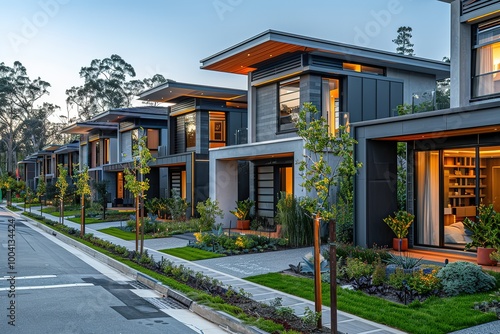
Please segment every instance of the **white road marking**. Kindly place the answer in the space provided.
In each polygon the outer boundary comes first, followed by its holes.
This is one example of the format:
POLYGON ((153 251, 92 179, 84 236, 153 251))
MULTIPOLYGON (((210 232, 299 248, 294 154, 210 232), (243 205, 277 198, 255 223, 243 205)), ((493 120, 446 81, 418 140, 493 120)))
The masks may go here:
MULTIPOLYGON (((15 278, 16 280, 29 279, 36 279, 51 278, 55 278, 58 276, 54 275, 39 275, 35 276, 16 276, 15 278)), ((3 276, 5 277, 0 277, 0 281, 3 280, 8 280, 12 277, 10 276, 3 276)))
MULTIPOLYGON (((90 283, 74 283, 72 284, 65 284, 53 285, 33 286, 28 286, 24 287, 16 286, 15 289, 16 291, 21 290, 43 289, 61 288, 74 287, 83 287, 94 286, 94 284, 90 283)), ((9 288, 0 288, 0 291, 8 291, 11 289, 9 288)))

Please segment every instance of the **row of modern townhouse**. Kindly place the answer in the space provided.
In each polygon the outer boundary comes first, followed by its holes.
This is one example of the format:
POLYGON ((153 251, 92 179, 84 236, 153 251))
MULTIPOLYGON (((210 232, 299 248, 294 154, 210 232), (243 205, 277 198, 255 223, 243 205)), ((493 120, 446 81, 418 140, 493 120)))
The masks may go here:
POLYGON ((191 204, 188 214, 195 214, 196 203, 209 197, 218 201, 226 215, 225 226, 229 225, 229 210, 234 209, 235 201, 250 198, 256 201, 255 214, 273 218, 280 191, 298 196, 313 196, 305 192, 296 162, 303 159, 303 144, 291 119, 304 102, 311 102, 321 110, 333 132, 348 121, 352 135, 358 142, 355 148, 356 160, 364 163, 355 178, 355 243, 364 246, 390 244, 393 235, 382 219, 397 209, 397 142, 407 143, 407 210, 417 216, 410 232, 410 245, 463 249, 465 236, 453 234, 464 217, 474 218, 478 204, 493 204, 500 210, 500 122, 499 111, 500 86, 496 85, 500 67, 500 0, 467 1, 449 0, 451 10, 451 104, 452 108, 402 116, 397 116, 396 108, 403 104, 412 104, 417 94, 436 90, 436 80, 450 77, 450 63, 403 55, 270 30, 228 48, 200 61, 202 69, 247 76, 248 90, 241 90, 168 81, 139 95, 140 100, 158 103, 170 103, 170 107, 142 107, 110 110, 88 121, 72 124, 64 131, 80 135, 79 143, 61 147, 51 147, 38 154, 37 166, 27 179, 37 180, 43 173, 48 180, 55 175, 54 165, 60 161, 69 166, 76 161, 74 154, 79 154, 78 163, 89 166, 94 180, 108 180, 111 196, 116 204, 133 203, 124 187, 123 167, 131 158, 132 145, 138 137, 145 134, 156 161, 152 164, 150 197, 168 197, 174 188, 191 204))

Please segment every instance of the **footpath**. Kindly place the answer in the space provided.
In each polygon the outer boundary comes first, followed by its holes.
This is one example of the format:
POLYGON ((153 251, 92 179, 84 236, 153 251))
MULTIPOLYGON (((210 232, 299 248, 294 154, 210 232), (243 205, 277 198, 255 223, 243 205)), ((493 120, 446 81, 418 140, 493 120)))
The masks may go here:
MULTIPOLYGON (((312 248, 295 249, 257 254, 250 254, 190 262, 158 251, 162 249, 181 247, 186 246, 189 242, 189 237, 179 236, 161 239, 145 239, 145 248, 157 261, 163 258, 171 261, 176 265, 181 265, 220 281, 227 286, 231 286, 237 291, 241 289, 251 294, 251 298, 259 302, 268 303, 280 297, 283 306, 292 308, 296 314, 300 316, 304 314, 306 309, 314 310, 314 303, 310 301, 269 288, 244 280, 245 277, 272 272, 278 272, 289 269, 289 264, 297 265, 304 255, 312 251, 312 248)), ((341 311, 337 311, 337 326, 339 332, 351 334, 366 334, 370 333, 383 334, 404 334, 402 331, 355 316, 341 311)), ((124 222, 110 222, 112 223, 90 224, 86 226, 86 232, 100 238, 125 247, 130 250, 135 249, 135 241, 127 241, 99 231, 101 229, 113 226, 118 227, 125 224, 124 222)), ((322 306, 322 325, 331 329, 330 307, 322 306)), ((81 226, 64 218, 64 224, 79 230, 81 226)), ((44 213, 44 217, 56 221, 60 219, 57 217, 44 213)), ((33 207, 30 212, 40 214, 39 209, 33 207)), ((28 222, 34 222, 27 218, 28 222)))

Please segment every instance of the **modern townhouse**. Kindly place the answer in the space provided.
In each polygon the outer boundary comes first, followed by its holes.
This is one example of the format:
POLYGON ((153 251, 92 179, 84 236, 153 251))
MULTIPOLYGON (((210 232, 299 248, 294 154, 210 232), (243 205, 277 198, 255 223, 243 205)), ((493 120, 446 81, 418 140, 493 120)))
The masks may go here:
POLYGON ((417 246, 463 249, 468 237, 462 223, 465 217, 475 219, 478 206, 493 204, 496 211, 500 209, 500 84, 500 1, 486 0, 469 1, 459 0, 446 0, 451 9, 451 108, 394 118, 364 122, 353 124, 352 133, 358 141, 356 158, 365 164, 356 179, 356 243, 370 247, 373 243, 387 244, 392 236, 390 230, 381 221, 396 208, 396 196, 394 183, 389 176, 396 174, 396 142, 405 142, 408 148, 408 180, 407 195, 408 211, 415 213, 415 221, 410 232, 410 244, 417 246))
MULTIPOLYGON (((152 170, 157 170, 161 176, 160 187, 161 197, 170 197, 174 190, 190 204, 188 216, 194 215, 197 203, 206 200, 209 195, 209 149, 229 146, 246 142, 247 120, 247 95, 245 90, 177 82, 172 80, 168 80, 164 83, 141 93, 138 99, 158 103, 168 103, 168 120, 169 128, 166 142, 160 146, 156 161, 151 164, 152 170)), ((248 187, 242 186, 240 190, 240 197, 248 197, 248 187)), ((246 175, 246 164, 242 163, 238 166, 242 174, 246 175)))
POLYGON ((202 69, 245 75, 248 79, 248 143, 238 145, 210 149, 210 198, 218 200, 222 209, 228 214, 234 207, 234 201, 243 199, 239 192, 238 165, 241 161, 249 161, 249 191, 256 203, 256 214, 273 219, 279 192, 284 191, 299 197, 307 195, 302 186, 302 178, 296 164, 303 156, 303 141, 297 134, 292 118, 306 101, 313 103, 328 121, 330 131, 336 132, 340 126, 355 122, 397 118, 396 108, 404 103, 414 103, 415 93, 435 91, 436 80, 449 77, 449 65, 443 62, 401 55, 393 53, 276 31, 269 30, 201 60, 202 69))
MULTIPOLYGON (((130 165, 133 158, 132 150, 139 137, 147 136, 147 146, 153 156, 157 156, 159 147, 166 144, 167 138, 167 119, 166 108, 162 107, 139 107, 111 109, 95 116, 88 121, 78 122, 69 126, 63 130, 64 133, 80 135, 80 166, 88 166, 92 181, 104 181, 108 183, 109 201, 116 205, 133 205, 133 196, 124 188, 124 168, 130 165)), ((151 186, 148 194, 153 197, 159 197, 159 174, 153 170, 148 176, 151 186)))

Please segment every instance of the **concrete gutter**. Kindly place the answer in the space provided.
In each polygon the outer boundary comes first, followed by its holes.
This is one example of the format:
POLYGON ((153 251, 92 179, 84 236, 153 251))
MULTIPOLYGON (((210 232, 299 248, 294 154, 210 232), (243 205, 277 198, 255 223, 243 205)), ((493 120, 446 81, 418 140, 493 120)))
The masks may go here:
POLYGON ((174 290, 155 279, 149 276, 127 266, 122 263, 71 238, 41 223, 26 216, 21 216, 25 219, 17 219, 20 220, 26 220, 45 232, 52 235, 63 242, 76 248, 84 252, 93 257, 100 262, 105 264, 119 271, 125 275, 142 283, 151 289, 156 291, 165 296, 172 298, 188 308, 190 311, 232 333, 243 334, 264 334, 268 333, 257 328, 257 327, 244 324, 241 320, 234 317, 224 312, 216 310, 200 304, 192 300, 180 292, 174 290))

